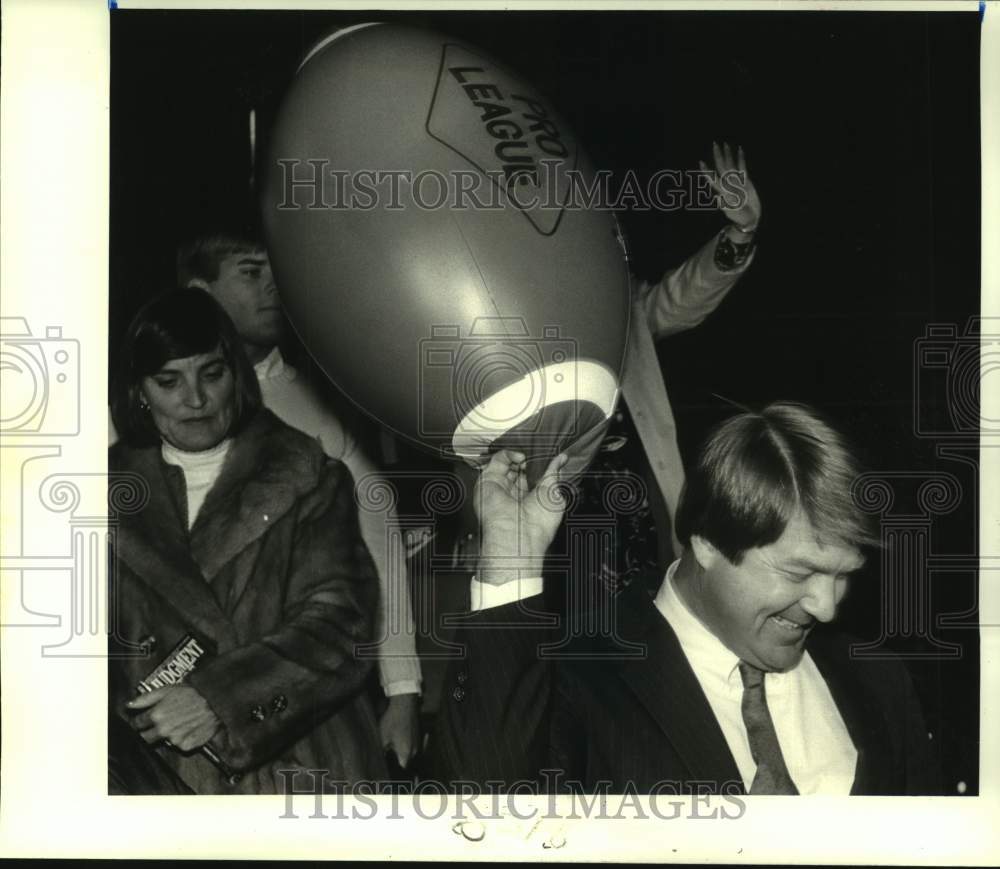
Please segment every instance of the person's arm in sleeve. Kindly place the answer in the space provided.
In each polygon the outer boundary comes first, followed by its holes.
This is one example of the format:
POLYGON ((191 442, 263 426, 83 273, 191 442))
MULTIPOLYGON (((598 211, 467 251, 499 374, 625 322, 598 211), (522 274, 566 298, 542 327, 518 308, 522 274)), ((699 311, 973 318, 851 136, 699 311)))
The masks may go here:
POLYGON ((405 768, 419 749, 419 698, 421 687, 421 669, 416 649, 416 633, 402 539, 392 542, 393 536, 400 533, 395 507, 376 494, 386 490, 377 469, 353 437, 346 437, 347 448, 343 458, 355 478, 361 533, 375 564, 381 592, 376 624, 375 641, 378 646, 378 667, 381 686, 389 701, 378 723, 383 747, 394 752, 400 765, 405 768))
POLYGON ((256 641, 208 660, 188 677, 189 684, 207 701, 223 726, 211 742, 221 758, 236 770, 255 768, 320 723, 360 690, 370 664, 354 652, 357 646, 372 640, 378 586, 373 564, 359 533, 353 483, 347 467, 329 459, 320 485, 301 502, 289 563, 282 623, 278 629, 256 641), (251 713, 256 704, 271 708, 279 696, 283 707, 260 718, 251 713))
POLYGON ((539 565, 561 519, 564 503, 554 486, 565 457, 555 458, 535 490, 528 491, 524 473, 524 456, 511 450, 497 452, 481 475, 473 496, 482 528, 482 542, 478 576, 471 581, 471 613, 457 629, 453 640, 464 647, 463 657, 449 665, 436 731, 435 772, 444 782, 470 782, 537 780, 553 756, 551 716, 556 688, 552 660, 539 658, 538 647, 556 637, 555 624, 543 611, 539 565))
POLYGON ((754 237, 761 217, 760 199, 748 174, 742 148, 738 149, 735 158, 728 144, 721 147, 716 144, 713 148, 714 172, 710 172, 704 161, 700 164, 710 185, 719 197, 720 207, 729 224, 680 266, 667 272, 657 283, 639 281, 636 297, 653 337, 660 338, 693 328, 701 323, 715 310, 752 262, 754 237))
POLYGON ((351 426, 344 423, 352 414, 339 403, 327 385, 305 379, 300 382, 308 405, 318 411, 318 423, 310 432, 318 436, 324 451, 347 465, 355 480, 361 534, 376 566, 380 590, 379 605, 373 641, 376 648, 380 684, 389 701, 378 722, 383 747, 395 751, 399 764, 405 767, 419 748, 419 714, 421 683, 421 669, 416 650, 416 634, 403 545, 401 541, 390 543, 390 531, 399 528, 395 508, 382 502, 383 486, 376 468, 351 432, 351 426))
POLYGON ((552 627, 537 612, 543 606, 541 594, 505 605, 478 610, 465 617, 455 633, 452 641, 463 647, 462 658, 449 664, 434 734, 433 769, 435 777, 447 785, 471 781, 483 787, 490 782, 538 781, 540 770, 548 765, 547 745, 553 678, 552 661, 539 659, 538 648, 555 637, 552 627))

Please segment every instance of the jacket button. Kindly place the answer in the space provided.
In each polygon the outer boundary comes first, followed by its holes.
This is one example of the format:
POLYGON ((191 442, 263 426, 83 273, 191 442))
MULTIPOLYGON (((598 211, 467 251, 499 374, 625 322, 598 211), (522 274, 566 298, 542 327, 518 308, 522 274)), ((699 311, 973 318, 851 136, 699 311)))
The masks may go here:
POLYGON ((457 673, 456 677, 458 684, 465 684, 468 678, 468 674, 467 671, 462 670, 457 673))
POLYGON ((452 695, 455 701, 459 702, 463 701, 466 695, 465 688, 458 686, 453 690, 452 695))
POLYGON ((139 645, 146 654, 151 653, 155 650, 157 643, 157 639, 155 635, 149 634, 139 640, 139 645))
POLYGON ((280 694, 271 699, 271 709, 276 713, 282 712, 286 709, 288 704, 287 699, 284 694, 280 694))
POLYGON ((258 723, 264 721, 267 715, 265 708, 261 704, 257 704, 250 708, 250 716, 251 720, 258 723))

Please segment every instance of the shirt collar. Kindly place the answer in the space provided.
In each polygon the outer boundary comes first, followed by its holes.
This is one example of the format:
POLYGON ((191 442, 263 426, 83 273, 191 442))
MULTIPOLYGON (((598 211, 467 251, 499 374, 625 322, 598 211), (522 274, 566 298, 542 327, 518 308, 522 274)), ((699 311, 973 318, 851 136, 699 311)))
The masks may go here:
POLYGON ((272 381, 292 381, 296 375, 295 369, 284 360, 279 347, 276 345, 264 359, 253 366, 259 382, 272 381))
POLYGON ((738 670, 739 658, 720 641, 690 610, 680 596, 675 585, 675 574, 679 563, 679 559, 670 565, 654 601, 655 605, 674 631, 687 659, 699 673, 742 690, 742 681, 738 670))
MULTIPOLYGON (((676 588, 674 576, 680 562, 679 558, 670 565, 654 601, 655 605, 674 631, 689 662, 699 675, 719 680, 734 689, 743 691, 743 684, 738 667, 740 659, 694 615, 684 602, 676 588)), ((786 686, 797 679, 801 668, 796 667, 786 672, 765 672, 766 689, 773 694, 786 690, 786 686)), ((802 659, 809 658, 806 651, 802 659)))

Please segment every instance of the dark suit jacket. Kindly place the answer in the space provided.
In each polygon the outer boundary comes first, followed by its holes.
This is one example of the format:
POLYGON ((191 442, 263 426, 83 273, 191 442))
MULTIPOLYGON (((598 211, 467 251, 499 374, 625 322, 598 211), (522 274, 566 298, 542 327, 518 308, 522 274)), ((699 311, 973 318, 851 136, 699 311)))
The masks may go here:
MULTIPOLYGON (((617 625, 614 636, 594 639, 578 636, 560 644, 560 631, 541 610, 542 596, 469 615, 456 634, 456 641, 467 645, 467 657, 450 667, 440 715, 435 750, 439 774, 447 781, 467 780, 484 785, 489 780, 538 782, 545 791, 562 790, 575 779, 587 793, 610 781, 611 791, 744 793, 744 785, 723 734, 672 629, 644 590, 633 585, 615 599, 608 623, 617 625)), ((848 637, 817 627, 808 640, 808 650, 827 683, 859 755, 852 794, 925 794, 939 792, 928 746, 929 738, 910 678, 896 660, 851 660, 848 637)))

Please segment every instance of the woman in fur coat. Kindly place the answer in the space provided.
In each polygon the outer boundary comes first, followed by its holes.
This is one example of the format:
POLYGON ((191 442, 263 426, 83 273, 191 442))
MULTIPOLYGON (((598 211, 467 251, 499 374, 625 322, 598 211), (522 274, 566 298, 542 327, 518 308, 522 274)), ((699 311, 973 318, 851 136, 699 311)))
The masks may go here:
POLYGON ((135 729, 186 786, 196 793, 274 793, 336 789, 382 778, 386 773, 374 715, 362 687, 372 659, 358 650, 371 641, 378 586, 373 564, 360 535, 351 477, 344 464, 326 457, 319 444, 262 409, 257 381, 229 318, 208 294, 194 289, 173 292, 147 305, 130 325, 122 350, 121 374, 113 391, 112 414, 121 439, 109 452, 109 468, 119 502, 111 592, 116 629, 111 643, 111 710, 135 729))

